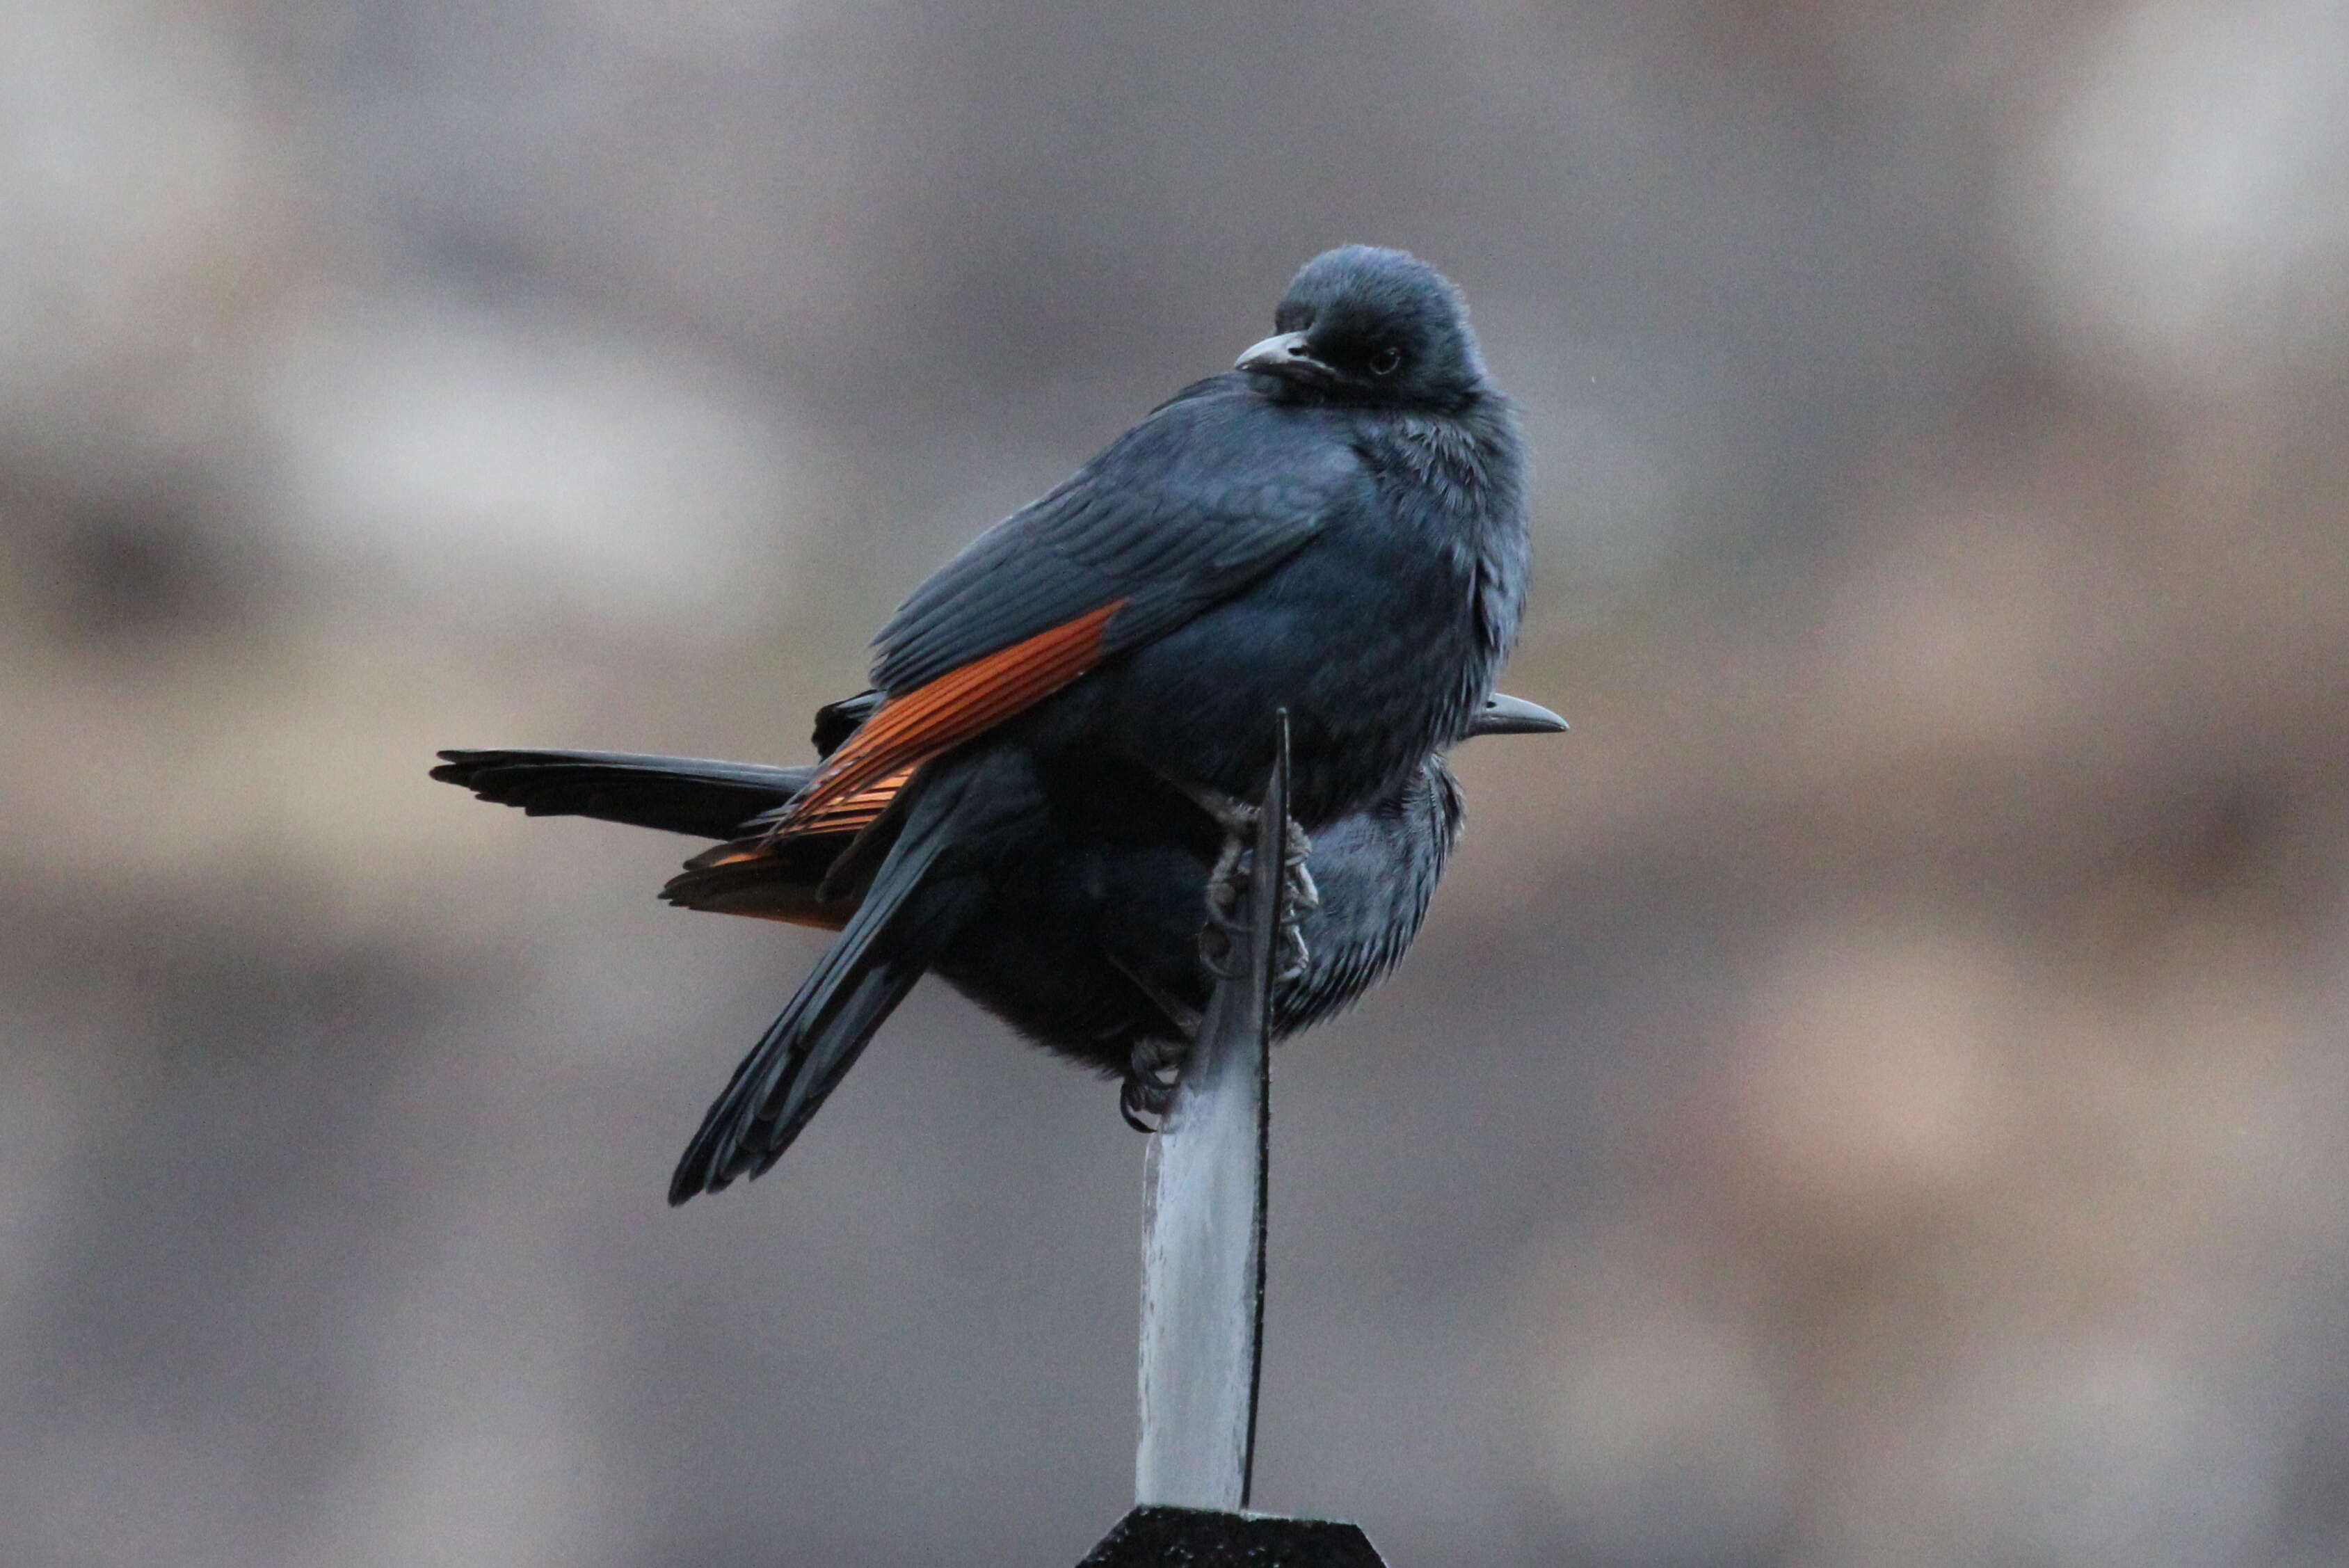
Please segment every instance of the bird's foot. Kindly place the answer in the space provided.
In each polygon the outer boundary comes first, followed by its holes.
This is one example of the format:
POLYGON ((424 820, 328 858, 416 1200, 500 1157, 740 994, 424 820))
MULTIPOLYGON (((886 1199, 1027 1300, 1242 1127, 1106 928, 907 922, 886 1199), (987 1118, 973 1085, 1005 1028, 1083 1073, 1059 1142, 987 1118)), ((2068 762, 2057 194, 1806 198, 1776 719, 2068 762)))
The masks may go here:
POLYGON ((1141 1038, 1133 1043, 1127 1070, 1120 1089, 1120 1111, 1126 1123, 1137 1131, 1148 1134, 1162 1130, 1174 1102, 1188 1043, 1141 1038))
MULTIPOLYGON (((1252 846, 1261 816, 1260 808, 1209 791, 1192 789, 1191 795, 1226 830, 1226 838, 1206 884, 1206 923, 1201 935, 1201 956, 1210 971, 1222 978, 1229 975, 1234 941, 1245 927, 1245 898, 1254 873, 1252 846)), ((1299 926, 1302 913, 1319 908, 1318 888, 1309 868, 1311 841, 1292 817, 1285 825, 1274 981, 1286 983, 1304 974, 1310 960, 1299 926)))

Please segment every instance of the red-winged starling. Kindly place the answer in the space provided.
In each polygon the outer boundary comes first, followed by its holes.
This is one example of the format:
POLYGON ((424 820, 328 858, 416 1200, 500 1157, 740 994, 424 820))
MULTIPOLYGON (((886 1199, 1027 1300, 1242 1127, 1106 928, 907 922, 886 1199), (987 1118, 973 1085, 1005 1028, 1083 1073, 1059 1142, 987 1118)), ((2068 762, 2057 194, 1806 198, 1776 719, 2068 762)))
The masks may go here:
POLYGON ((855 900, 836 940, 733 1075, 684 1154, 670 1187, 672 1203, 764 1171, 779 1158, 919 974, 972 933, 1006 885, 1049 846, 1054 803, 1089 796, 1106 772, 1156 780, 1197 801, 1247 802, 1261 794, 1284 711, 1292 734, 1291 815, 1309 832, 1393 797, 1431 758, 1467 734, 1516 637, 1528 569, 1524 462, 1512 405, 1488 379, 1457 290, 1429 265, 1402 252, 1348 245, 1301 267, 1275 310, 1276 335, 1161 405, 1051 492, 990 529, 913 593, 875 638, 875 705, 771 825, 699 857, 683 878, 802 854, 811 833, 853 826, 859 836, 831 865, 819 893, 855 900))

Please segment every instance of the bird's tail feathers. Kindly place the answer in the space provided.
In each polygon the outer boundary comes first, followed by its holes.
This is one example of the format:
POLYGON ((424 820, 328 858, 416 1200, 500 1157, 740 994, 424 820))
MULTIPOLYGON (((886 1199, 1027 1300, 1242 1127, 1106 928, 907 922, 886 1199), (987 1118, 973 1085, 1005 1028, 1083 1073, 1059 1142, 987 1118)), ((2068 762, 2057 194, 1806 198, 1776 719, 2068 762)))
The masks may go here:
POLYGON ((712 1106, 677 1168, 668 1195, 672 1205, 766 1171, 787 1148, 925 969, 936 933, 916 942, 895 929, 907 898, 918 888, 952 837, 939 813, 922 813, 927 820, 899 838, 839 937, 745 1059, 712 1106))
POLYGON ((673 877, 661 891, 663 900, 684 909, 768 919, 814 929, 841 930, 856 911, 856 898, 826 897, 823 889, 825 877, 853 836, 835 834, 762 842, 758 856, 693 866, 673 877))
POLYGON ((709 838, 731 838, 754 818, 782 806, 804 789, 816 770, 812 767, 784 767, 649 754, 543 750, 444 751, 430 777, 470 789, 483 800, 519 807, 530 815, 575 815, 709 838))

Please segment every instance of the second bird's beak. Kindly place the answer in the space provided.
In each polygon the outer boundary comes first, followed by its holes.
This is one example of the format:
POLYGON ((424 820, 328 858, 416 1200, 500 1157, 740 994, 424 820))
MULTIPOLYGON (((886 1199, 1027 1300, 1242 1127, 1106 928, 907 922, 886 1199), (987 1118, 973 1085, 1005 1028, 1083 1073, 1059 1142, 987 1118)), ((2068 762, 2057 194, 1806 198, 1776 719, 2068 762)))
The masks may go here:
POLYGON ((1329 367, 1310 354, 1306 332, 1299 331, 1276 335, 1252 346, 1236 361, 1236 369, 1270 374, 1288 379, 1310 382, 1329 379, 1331 374, 1329 367))
POLYGON ((1558 732, 1569 728, 1562 718, 1540 705, 1497 691, 1491 696, 1471 726, 1470 735, 1558 732))

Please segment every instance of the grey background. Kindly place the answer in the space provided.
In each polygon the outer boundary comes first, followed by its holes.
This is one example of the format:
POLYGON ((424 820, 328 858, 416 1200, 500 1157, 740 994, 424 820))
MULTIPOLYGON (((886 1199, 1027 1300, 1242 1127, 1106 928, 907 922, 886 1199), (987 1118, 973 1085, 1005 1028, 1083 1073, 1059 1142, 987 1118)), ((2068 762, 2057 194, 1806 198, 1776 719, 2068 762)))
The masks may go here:
POLYGON ((1539 584, 1509 687, 1567 712, 1572 735, 1464 748, 1473 826, 1423 941, 1393 983, 1279 1058, 1263 1503, 1361 1519, 1397 1564, 2318 1564, 2349 1558, 2349 13, 2334 0, 1908 6, 1691 3, 1115 6, 613 0, 28 0, 0 23, 0 1561, 21 1566, 1072 1563, 1122 1511, 1129 1486, 1139 1146, 1097 1085, 926 987, 770 1179, 672 1214, 661 1189, 681 1139, 814 950, 802 936, 656 906, 683 842, 491 810, 422 776, 440 745, 570 744, 798 760, 809 708, 859 685, 863 639, 930 563, 1258 335, 1293 265, 1346 239, 1412 246, 1457 277, 1537 444, 1539 584))

